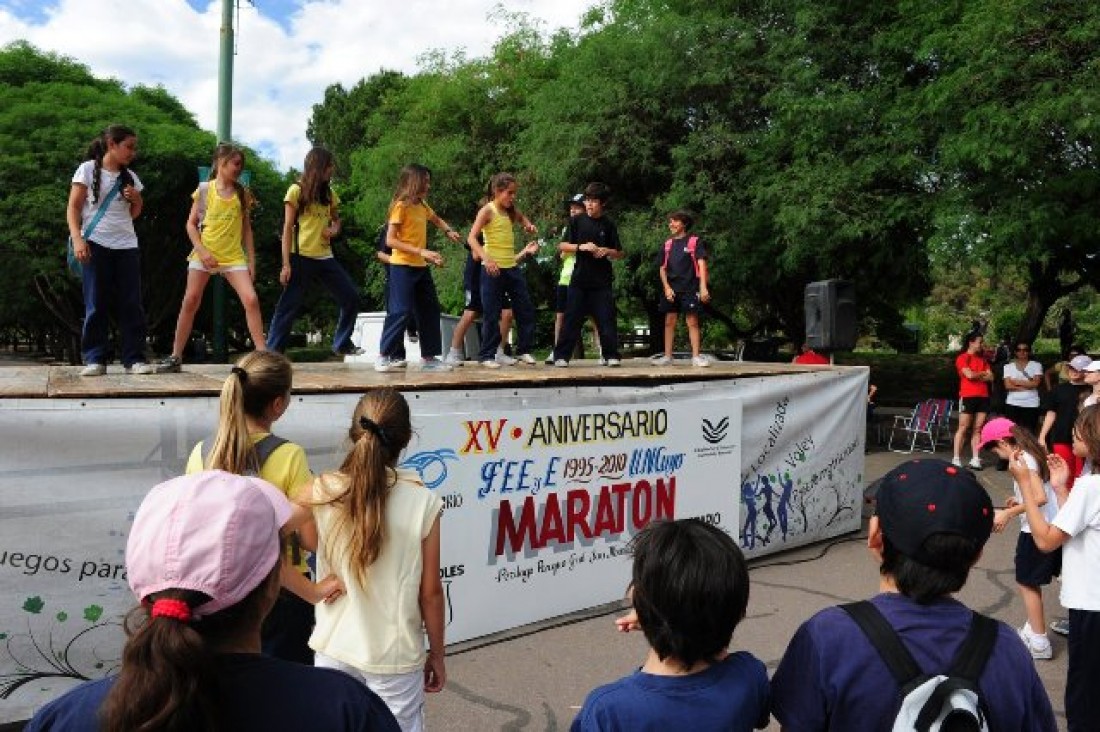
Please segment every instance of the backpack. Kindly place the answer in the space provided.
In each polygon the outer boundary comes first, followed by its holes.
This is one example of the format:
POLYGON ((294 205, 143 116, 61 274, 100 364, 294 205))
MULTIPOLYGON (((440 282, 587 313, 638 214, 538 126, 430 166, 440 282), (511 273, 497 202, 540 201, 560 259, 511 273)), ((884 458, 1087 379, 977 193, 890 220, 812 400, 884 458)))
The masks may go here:
MULTIPOLYGON (((696 248, 699 238, 695 235, 690 235, 686 247, 686 251, 691 258, 693 263, 693 271, 698 279, 699 273, 698 261, 696 257, 696 248)), ((664 243, 664 259, 662 264, 662 268, 667 268, 672 246, 674 240, 670 238, 664 243)))
POLYGON ((886 663, 898 684, 901 702, 892 730, 896 732, 988 732, 989 728, 985 704, 978 684, 978 680, 995 644, 998 631, 996 621, 975 611, 967 636, 946 673, 924 674, 881 612, 868 600, 840 606, 857 624, 886 663))

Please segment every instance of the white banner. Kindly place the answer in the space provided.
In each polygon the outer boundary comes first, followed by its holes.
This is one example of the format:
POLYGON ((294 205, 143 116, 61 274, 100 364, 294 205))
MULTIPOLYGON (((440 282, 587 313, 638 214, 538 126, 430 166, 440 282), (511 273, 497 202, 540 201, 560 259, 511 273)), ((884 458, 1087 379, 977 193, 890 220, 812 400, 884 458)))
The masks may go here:
MULTIPOLYGON (((444 500, 442 573, 449 593, 448 642, 476 637, 622 597, 629 579, 629 564, 619 551, 643 522, 659 515, 702 516, 737 536, 747 555, 759 556, 859 529, 861 503, 867 369, 841 368, 811 372, 657 386, 539 387, 407 392, 418 436, 406 454, 444 500)), ((120 621, 134 603, 125 582, 124 547, 133 513, 150 487, 181 472, 191 447, 213 431, 219 406, 216 397, 91 400, 0 398, 0 723, 27 718, 36 707, 83 680, 108 675, 116 668, 123 640, 120 621)), ((346 453, 345 436, 357 393, 298 395, 276 432, 304 446, 314 471, 333 469, 346 453)))
POLYGON ((445 507, 442 534, 443 577, 448 601, 448 642, 461 641, 622 598, 630 578, 625 548, 635 534, 653 519, 697 516, 734 534, 739 530, 737 494, 721 487, 720 477, 739 473, 741 404, 729 397, 720 400, 602 404, 547 410, 491 410, 423 416, 417 418, 419 438, 410 446, 404 466, 418 469, 428 486, 441 494, 445 507))

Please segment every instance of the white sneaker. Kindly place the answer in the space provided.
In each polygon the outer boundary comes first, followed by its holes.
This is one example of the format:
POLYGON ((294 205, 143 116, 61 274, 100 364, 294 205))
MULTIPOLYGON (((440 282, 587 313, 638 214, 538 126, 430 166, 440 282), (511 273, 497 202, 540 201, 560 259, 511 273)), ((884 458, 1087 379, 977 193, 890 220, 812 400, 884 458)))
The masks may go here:
POLYGON ((621 360, 617 358, 612 358, 605 361, 607 367, 621 367, 621 360))
POLYGON ((537 365, 537 360, 529 353, 525 353, 519 355, 516 359, 520 364, 527 365, 537 365))
POLYGON ((1050 660, 1053 656, 1053 651, 1049 640, 1046 635, 1038 635, 1029 631, 1026 625, 1019 629, 1018 633, 1021 639, 1027 647, 1033 659, 1040 660, 1050 660))
POLYGON ((981 471, 983 468, 982 464, 979 458, 975 457, 969 461, 968 466, 971 470, 981 471))
POLYGON ((670 366, 674 364, 674 359, 670 356, 662 354, 660 356, 651 358, 652 364, 655 366, 670 366))
POLYGON ((406 364, 402 361, 383 356, 381 356, 375 361, 374 368, 375 372, 389 372, 397 370, 403 367, 406 364))
POLYGON ((952 457, 951 463, 953 466, 961 468, 963 464, 961 460, 958 456, 952 457))
POLYGON ((597 358, 597 365, 603 367, 608 365, 608 361, 602 357, 597 358))
POLYGON ((135 362, 125 369, 128 374, 142 375, 157 374, 157 369, 156 365, 143 362, 135 362))
POLYGON ((498 350, 495 356, 495 361, 502 366, 514 366, 518 360, 505 354, 502 350, 498 350))
POLYGON ((452 366, 437 358, 431 358, 423 360, 421 370, 431 372, 449 372, 453 370, 452 366))
POLYGON ((558 368, 566 368, 569 366, 569 362, 564 359, 556 359, 553 365, 558 368))
POLYGON ((480 364, 483 368, 494 369, 500 369, 502 364, 495 360, 485 360, 480 362, 480 364))
POLYGON ((544 362, 546 364, 544 365, 553 366, 555 360, 553 356, 553 355, 552 351, 546 358, 544 362))
POLYGON ((462 366, 464 359, 464 355, 461 350, 454 348, 450 348, 444 360, 444 362, 452 366, 462 366))
POLYGON ((106 372, 106 368, 105 364, 93 363, 85 365, 79 374, 82 377, 88 377, 103 376, 106 372))
POLYGON ((698 367, 709 367, 710 363, 708 359, 704 356, 700 354, 692 358, 692 362, 693 366, 698 367))

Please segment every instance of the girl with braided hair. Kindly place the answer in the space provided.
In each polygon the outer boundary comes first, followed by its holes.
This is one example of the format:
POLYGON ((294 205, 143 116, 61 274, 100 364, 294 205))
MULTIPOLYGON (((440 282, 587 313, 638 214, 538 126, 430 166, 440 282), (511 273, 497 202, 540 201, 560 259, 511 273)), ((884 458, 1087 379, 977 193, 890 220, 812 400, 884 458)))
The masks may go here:
POLYGON ((137 154, 137 135, 131 128, 112 124, 92 140, 81 164, 73 175, 67 209, 67 219, 74 255, 81 265, 85 314, 81 337, 81 349, 84 366, 80 376, 98 376, 106 374, 109 317, 108 308, 113 302, 120 333, 122 365, 131 373, 154 373, 154 368, 145 362, 146 323, 141 298, 141 263, 133 221, 142 211, 142 182, 129 167, 137 154))
POLYGON ((316 666, 340 669, 363 682, 385 700, 404 732, 420 732, 424 723, 424 692, 440 692, 446 680, 444 657, 444 598, 440 572, 440 498, 426 488, 416 472, 398 468, 398 459, 412 437, 409 407, 404 397, 392 388, 372 389, 357 402, 348 434, 353 445, 337 471, 320 475, 313 483, 312 507, 319 534, 317 561, 319 574, 334 573, 343 579, 347 593, 333 603, 316 606, 316 626, 309 643, 316 653, 316 666), (429 648, 425 653, 423 637, 426 631, 429 648))

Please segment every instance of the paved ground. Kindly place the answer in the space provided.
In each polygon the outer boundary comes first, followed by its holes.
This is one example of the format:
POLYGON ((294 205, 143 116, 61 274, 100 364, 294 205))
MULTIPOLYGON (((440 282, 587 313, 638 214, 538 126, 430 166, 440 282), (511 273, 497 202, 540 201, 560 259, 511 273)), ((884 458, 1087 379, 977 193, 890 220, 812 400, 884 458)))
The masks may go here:
MULTIPOLYGON (((449 679, 446 690, 428 699, 428 727, 437 731, 520 730, 546 732, 567 729, 588 690, 633 671, 645 656, 645 640, 640 634, 618 635, 612 624, 616 608, 604 608, 602 615, 572 618, 558 625, 485 644, 456 648, 447 663, 449 679)), ((752 585, 748 616, 735 633, 733 647, 753 652, 773 672, 792 634, 801 622, 823 607, 870 596, 877 591, 877 567, 863 545, 865 531, 839 540, 756 560, 750 570, 752 585)), ((1015 626, 1023 625, 1024 615, 1014 584, 1013 558, 1018 522, 1003 534, 993 536, 960 597, 966 604, 1015 626)), ((1036 662, 1062 727, 1065 723, 1063 698, 1066 669, 1065 639, 1051 634, 1056 656, 1053 660, 1036 662)), ((988 468, 979 475, 998 506, 1011 491, 1009 474, 988 468)), ((866 473, 871 482, 908 456, 879 451, 867 454, 866 473)), ((1044 593, 1049 617, 1061 615, 1055 584, 1044 593)))

